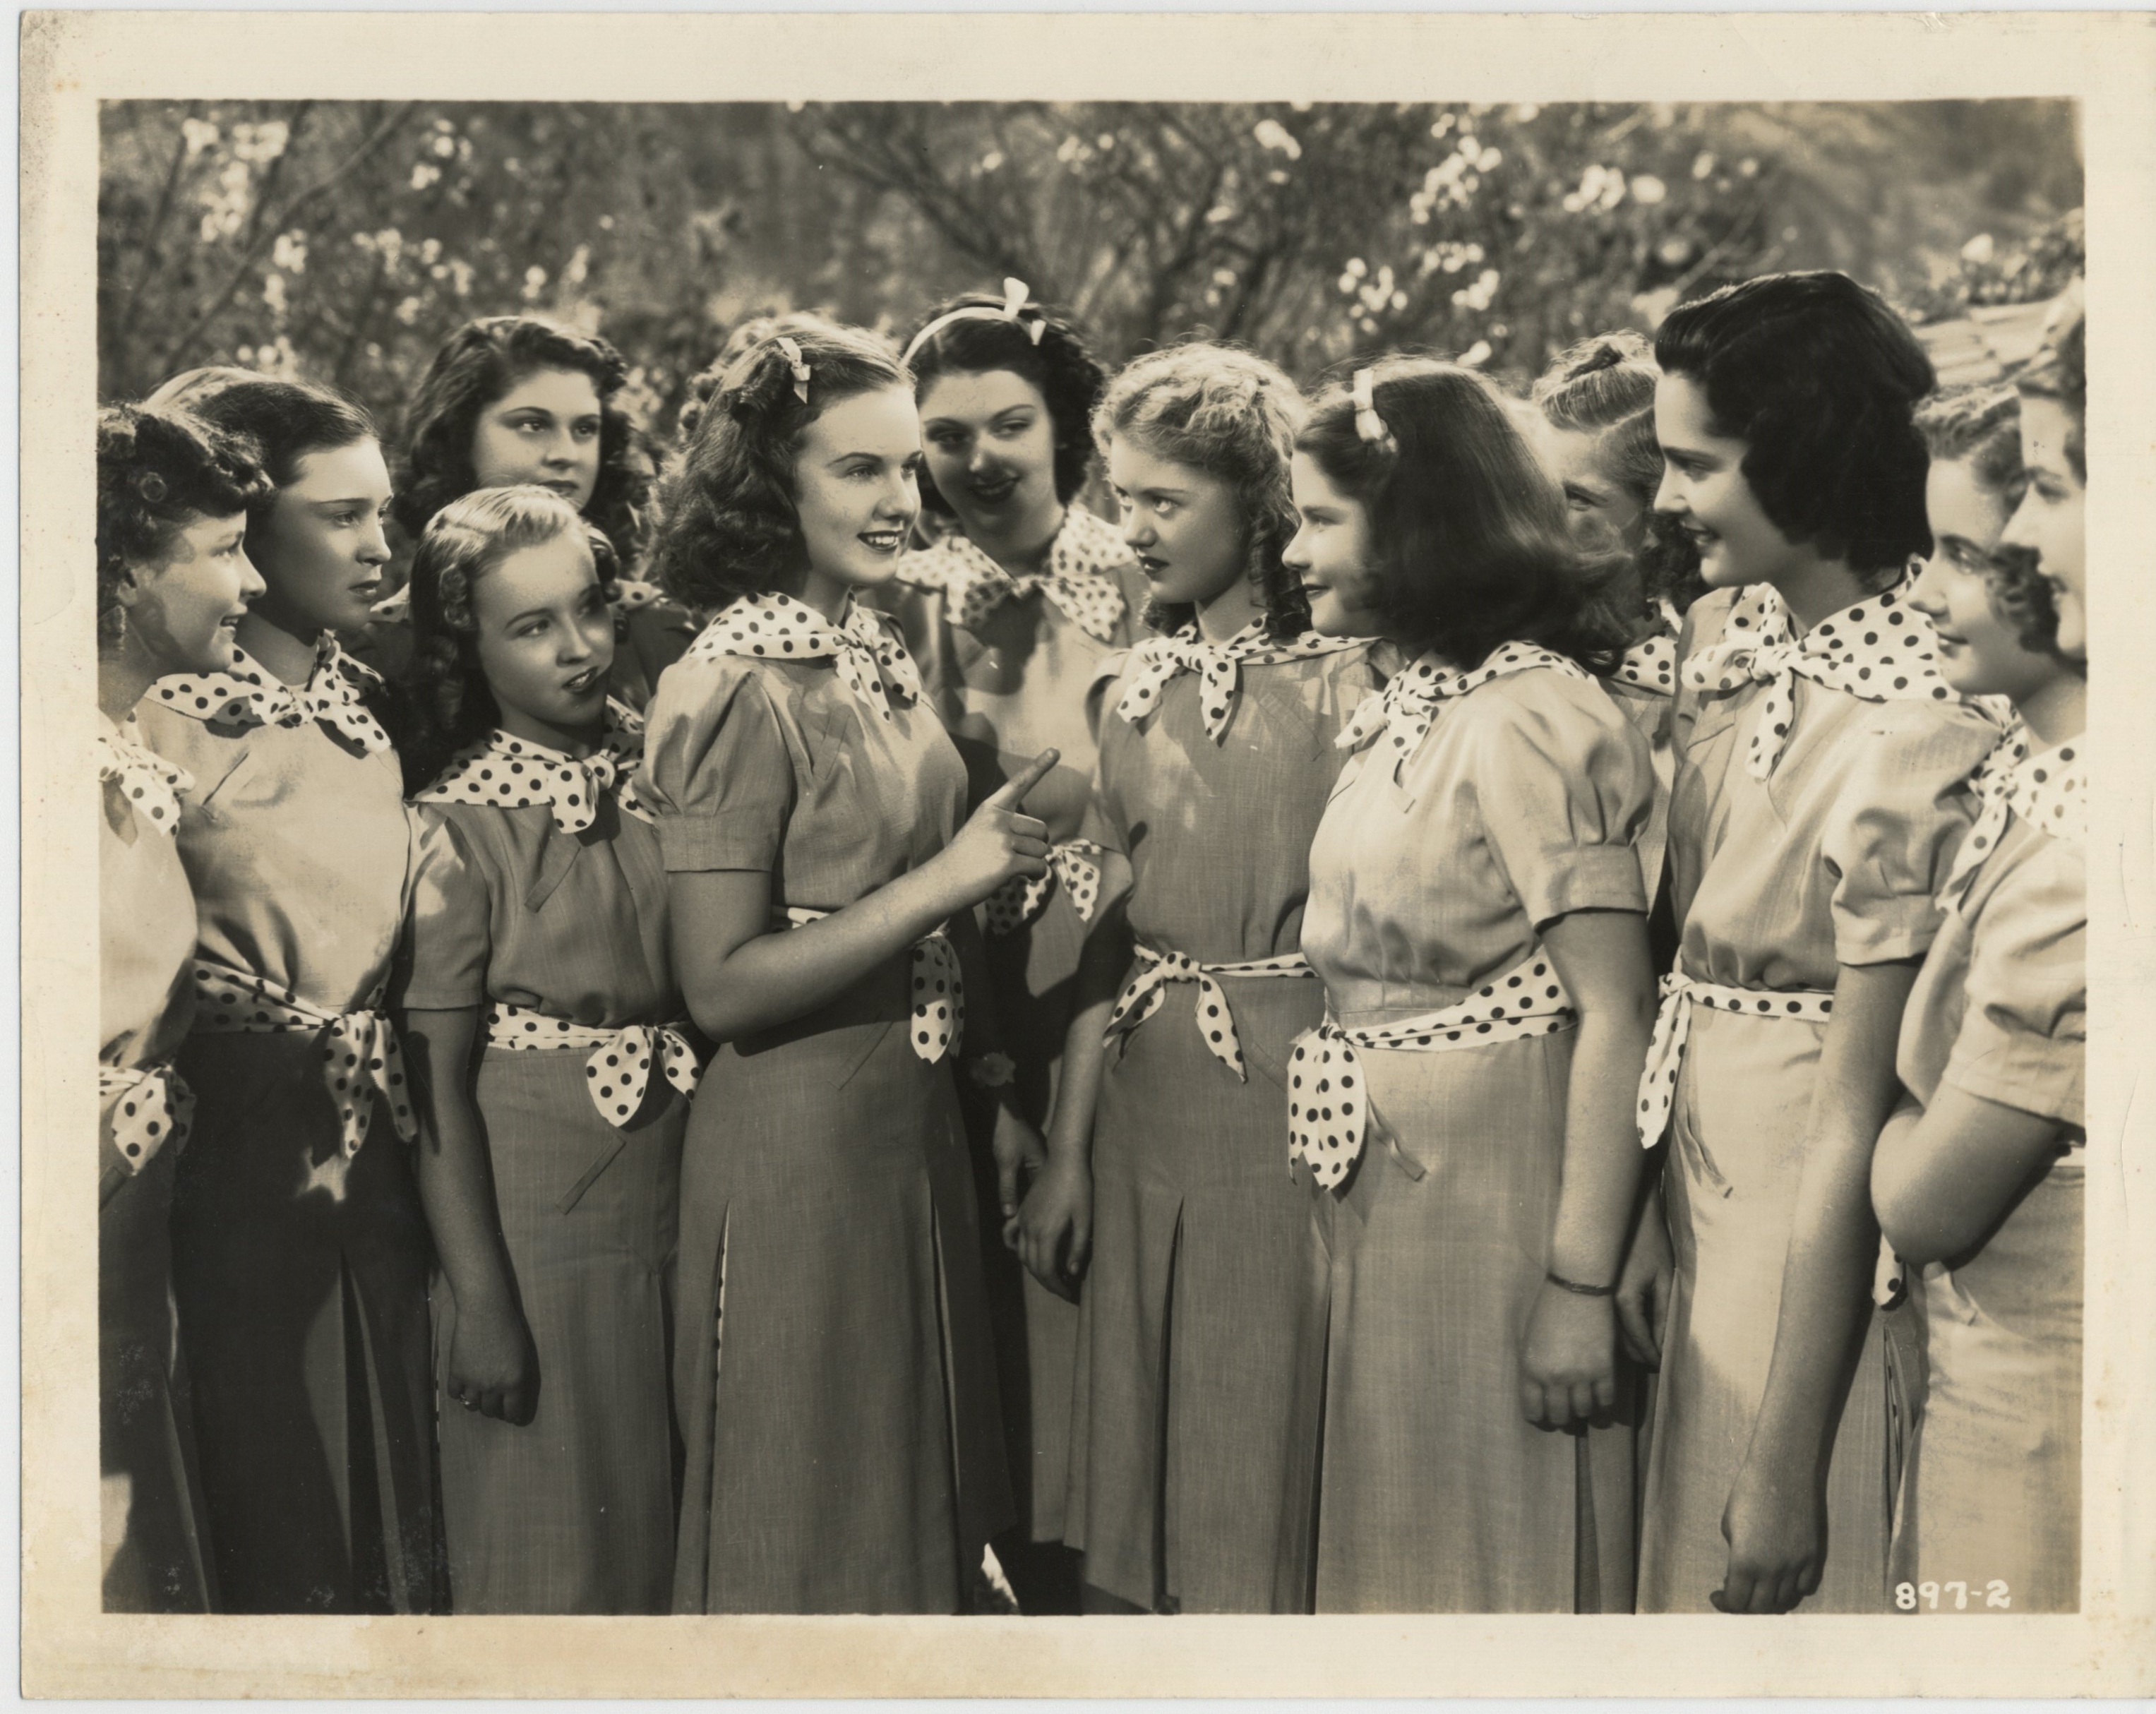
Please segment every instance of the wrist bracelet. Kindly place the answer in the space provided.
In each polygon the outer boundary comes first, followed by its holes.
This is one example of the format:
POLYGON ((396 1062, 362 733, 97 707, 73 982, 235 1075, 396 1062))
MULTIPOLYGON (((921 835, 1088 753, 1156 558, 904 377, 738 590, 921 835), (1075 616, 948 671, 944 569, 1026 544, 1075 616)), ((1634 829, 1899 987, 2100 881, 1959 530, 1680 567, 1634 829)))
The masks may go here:
POLYGON ((1604 1286, 1585 1285, 1565 1278, 1553 1271, 1545 1271, 1547 1282, 1568 1292, 1589 1297, 1613 1297, 1618 1287, 1614 1284, 1604 1286))

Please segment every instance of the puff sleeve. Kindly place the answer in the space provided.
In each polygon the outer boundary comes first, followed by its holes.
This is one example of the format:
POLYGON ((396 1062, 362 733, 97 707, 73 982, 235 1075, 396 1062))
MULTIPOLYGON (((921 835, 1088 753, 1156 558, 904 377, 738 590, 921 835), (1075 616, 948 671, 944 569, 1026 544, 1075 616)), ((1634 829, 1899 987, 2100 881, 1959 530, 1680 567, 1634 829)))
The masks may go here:
POLYGON ((2084 853, 2076 845, 2047 838, 1985 901, 1974 937, 1962 1021, 1943 1080, 1973 1095, 2079 1127, 2084 1124, 2087 906, 2084 853))
POLYGON ((1551 670, 1532 670, 1497 680, 1471 697, 1470 706, 1481 703, 1476 767, 1476 798, 1492 854, 1535 926, 1583 908, 1645 911, 1648 909, 1634 842, 1646 824, 1654 797, 1654 776, 1650 747, 1599 687, 1551 670))
POLYGON ((486 976, 491 953, 492 894, 485 873, 447 814, 431 806, 418 807, 421 828, 415 866, 412 911, 401 1003, 408 1009, 447 1011, 478 1006, 486 999, 486 976))
POLYGON ((1830 902, 1836 960, 1842 965, 1862 966, 1921 957, 1929 947, 1941 921, 1935 900, 1975 813, 1968 778, 1997 742, 1999 727, 1973 706, 1897 702, 1878 705, 1871 718, 1850 727, 1849 741, 1859 747, 1858 759, 1825 820, 1820 851, 1834 881, 1830 902))
POLYGON ((663 860, 668 871, 772 870, 776 865, 796 793, 793 758, 762 674, 752 662, 721 656, 715 661, 686 658, 667 670, 647 716, 644 763, 638 781, 639 798, 655 813, 663 860))

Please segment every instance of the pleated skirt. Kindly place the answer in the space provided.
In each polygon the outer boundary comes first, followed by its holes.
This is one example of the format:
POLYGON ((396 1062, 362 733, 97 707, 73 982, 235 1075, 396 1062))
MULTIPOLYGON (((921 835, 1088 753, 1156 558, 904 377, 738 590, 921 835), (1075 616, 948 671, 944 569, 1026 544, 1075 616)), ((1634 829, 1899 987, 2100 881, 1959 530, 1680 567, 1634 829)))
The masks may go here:
MULTIPOLYGON (((598 1114, 588 1093, 584 1053, 488 1049, 480 1061, 475 1093, 489 1146, 498 1208, 521 1307, 537 1351, 540 1384, 535 1419, 520 1427, 471 1413, 443 1393, 439 1405, 443 1505, 451 1610, 458 1613, 658 1614, 670 1611, 678 1460, 671 1408, 671 1289, 683 1138, 690 1106, 654 1070, 644 1105, 630 1123, 619 1129, 598 1114)), ((454 1295, 439 1280, 435 1297, 437 1376, 444 1378, 457 1319, 454 1295)))

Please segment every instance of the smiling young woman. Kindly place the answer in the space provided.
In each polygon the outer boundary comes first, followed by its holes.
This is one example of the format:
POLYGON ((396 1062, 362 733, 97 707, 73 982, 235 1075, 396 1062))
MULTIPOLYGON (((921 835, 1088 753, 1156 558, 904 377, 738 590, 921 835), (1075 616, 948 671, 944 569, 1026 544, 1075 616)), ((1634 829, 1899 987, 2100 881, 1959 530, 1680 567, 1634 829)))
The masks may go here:
POLYGON ((151 745, 187 772, 177 841, 197 900, 196 1018, 177 1063, 197 1098, 194 1131, 177 1174, 172 1232, 175 1295, 190 1367, 220 1606, 239 1612, 429 1612, 434 1607, 431 1390, 428 1373, 428 1236, 407 1150, 413 1121, 384 993, 408 901, 413 835, 395 754, 370 704, 380 681, 341 652, 336 632, 362 621, 387 562, 388 471, 370 422, 328 389, 234 371, 203 371, 168 382, 151 404, 179 404, 259 446, 275 490, 250 510, 245 548, 266 586, 240 621, 228 663, 159 679, 140 716, 151 745))

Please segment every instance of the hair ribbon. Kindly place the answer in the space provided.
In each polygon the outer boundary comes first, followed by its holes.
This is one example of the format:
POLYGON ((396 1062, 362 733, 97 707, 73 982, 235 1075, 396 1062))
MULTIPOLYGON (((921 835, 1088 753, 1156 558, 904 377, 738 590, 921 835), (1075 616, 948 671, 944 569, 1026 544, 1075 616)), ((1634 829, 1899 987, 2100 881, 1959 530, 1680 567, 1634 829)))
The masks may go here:
POLYGON ((976 320, 1005 320, 1024 329, 1033 346, 1039 346, 1046 329, 1046 321, 1036 308, 1030 321, 1024 316, 1029 300, 1029 286, 1017 277, 1008 276, 1003 280, 1004 302, 1000 306, 965 305, 935 319, 916 334, 906 348, 901 362, 909 364, 922 346, 947 327, 960 321, 976 320))
POLYGON ((780 336, 775 340, 779 352, 789 367, 793 380, 793 392, 804 406, 809 400, 808 387, 812 372, 797 341, 788 336, 780 336))
POLYGON ((1393 436, 1376 408, 1374 398, 1374 372, 1370 367, 1357 370, 1353 377, 1351 397, 1355 413, 1355 423, 1358 437, 1366 442, 1382 446, 1390 444, 1393 436))

